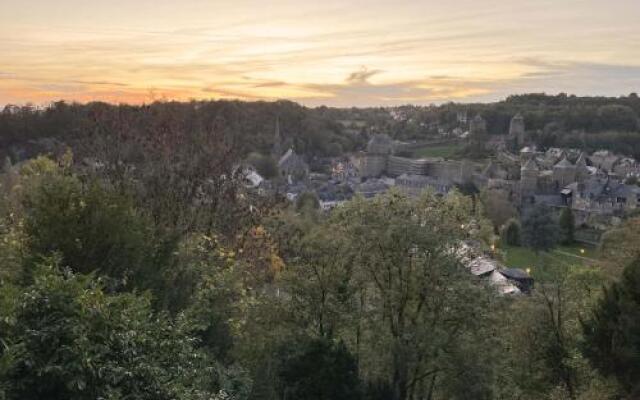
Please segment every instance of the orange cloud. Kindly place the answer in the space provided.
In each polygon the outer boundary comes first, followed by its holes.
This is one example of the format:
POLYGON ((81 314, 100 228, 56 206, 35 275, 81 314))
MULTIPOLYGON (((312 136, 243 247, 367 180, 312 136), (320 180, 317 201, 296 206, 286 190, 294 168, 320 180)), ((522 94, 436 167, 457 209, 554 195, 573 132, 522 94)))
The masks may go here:
POLYGON ((33 0, 29 8, 16 0, 4 0, 0 6, 0 104, 29 102, 42 103, 59 99, 82 101, 96 100, 139 103, 162 99, 242 98, 250 100, 287 98, 314 105, 384 105, 431 102, 493 100, 510 93, 526 91, 573 92, 580 94, 622 94, 638 86, 637 67, 640 63, 640 27, 635 19, 640 13, 640 2, 627 0, 562 0, 517 1, 511 0, 461 0, 457 2, 369 1, 362 3, 328 0, 320 3, 279 0, 266 7, 258 0, 236 2, 185 0, 178 8, 171 2, 140 0, 133 2, 97 2, 33 0), (548 9, 554 7, 554 24, 549 24, 548 9))

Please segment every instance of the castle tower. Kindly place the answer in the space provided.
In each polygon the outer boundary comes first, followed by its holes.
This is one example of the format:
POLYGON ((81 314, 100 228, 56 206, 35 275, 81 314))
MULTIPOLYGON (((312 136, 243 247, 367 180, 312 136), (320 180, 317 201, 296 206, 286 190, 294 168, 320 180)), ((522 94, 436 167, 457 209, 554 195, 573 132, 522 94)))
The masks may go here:
POLYGON ((282 139, 280 133, 280 129, 279 116, 277 116, 276 119, 275 123, 275 127, 274 142, 272 147, 271 154, 275 160, 278 160, 283 154, 282 139))
POLYGON ((367 145, 367 151, 363 161, 362 176, 367 177, 378 177, 384 174, 387 168, 387 163, 389 155, 393 152, 393 141, 388 135, 382 134, 378 134, 373 136, 367 145))
POLYGON ((482 134, 486 133, 487 129, 486 122, 479 113, 474 118, 472 118, 470 122, 469 127, 470 134, 474 135, 475 134, 482 134))
POLYGON ((522 202, 534 195, 537 191, 539 170, 534 160, 530 158, 521 168, 520 188, 522 202))
POLYGON ((558 163, 554 165, 553 170, 553 178, 557 189, 563 188, 571 183, 575 182, 576 174, 576 167, 564 156, 558 163))
POLYGON ((524 146, 526 141, 526 134, 524 120, 523 116, 519 112, 511 119, 508 136, 514 150, 516 150, 524 146))

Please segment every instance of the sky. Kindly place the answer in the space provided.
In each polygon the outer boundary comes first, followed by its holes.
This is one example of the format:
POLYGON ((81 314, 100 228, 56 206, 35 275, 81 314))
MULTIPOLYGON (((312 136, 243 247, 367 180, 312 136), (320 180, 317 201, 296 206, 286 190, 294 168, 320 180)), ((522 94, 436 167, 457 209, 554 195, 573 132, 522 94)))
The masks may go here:
POLYGON ((535 92, 617 96, 640 91, 640 0, 371 0, 367 1, 243 0, 100 0, 0 0, 0 105, 31 103, 41 105, 60 99, 83 102, 98 100, 119 103, 147 103, 158 100, 175 100, 235 98, 246 100, 293 100, 309 106, 380 106, 458 102, 495 101, 512 94, 535 92))

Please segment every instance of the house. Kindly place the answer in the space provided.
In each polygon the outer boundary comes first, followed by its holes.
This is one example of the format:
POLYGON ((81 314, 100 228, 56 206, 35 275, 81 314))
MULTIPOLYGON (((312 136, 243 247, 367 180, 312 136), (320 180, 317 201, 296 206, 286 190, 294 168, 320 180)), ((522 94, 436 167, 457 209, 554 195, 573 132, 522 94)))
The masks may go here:
POLYGON ((371 198, 379 194, 386 192, 392 185, 389 181, 384 179, 379 179, 371 178, 359 184, 355 185, 355 192, 360 194, 366 198, 371 198))
POLYGON ((533 280, 525 271, 517 272, 512 269, 506 269, 496 260, 482 253, 478 243, 468 241, 464 241, 459 243, 458 247, 454 250, 457 258, 469 271, 473 275, 484 280, 497 291, 500 295, 506 295, 526 293, 533 287, 533 280))
POLYGON ((600 177, 594 176, 582 183, 575 182, 569 185, 562 191, 563 195, 570 197, 571 208, 575 210, 586 211, 599 214, 613 214, 616 212, 628 211, 636 209, 640 203, 640 187, 621 183, 608 177, 600 177))
POLYGON ((515 268, 509 268, 498 270, 498 272, 502 275, 508 280, 512 282, 517 286, 520 291, 524 293, 528 293, 533 288, 534 282, 533 278, 525 271, 521 269, 515 268))
POLYGON ((606 172, 613 171, 613 166, 619 161, 620 157, 607 150, 600 150, 593 153, 589 158, 591 164, 599 169, 605 170, 606 172))
POLYGON ((495 269, 490 274, 488 277, 490 283, 500 294, 505 295, 513 295, 522 293, 518 286, 505 277, 499 270, 495 269))

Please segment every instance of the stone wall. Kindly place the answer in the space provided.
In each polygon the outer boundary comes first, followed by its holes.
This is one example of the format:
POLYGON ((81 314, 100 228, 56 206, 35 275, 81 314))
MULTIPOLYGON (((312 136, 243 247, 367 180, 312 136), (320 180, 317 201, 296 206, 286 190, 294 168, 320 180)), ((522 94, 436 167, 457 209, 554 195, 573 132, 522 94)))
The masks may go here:
POLYGON ((364 177, 378 177, 382 175, 385 171, 387 166, 387 156, 367 154, 362 158, 361 175, 364 177))
POLYGON ((435 177, 439 179, 452 182, 457 184, 461 184, 471 182, 474 170, 473 164, 465 161, 433 161, 428 164, 426 172, 426 175, 435 177))
POLYGON ((427 175, 427 169, 430 161, 423 159, 413 159, 394 156, 389 156, 387 164, 387 175, 391 177, 396 177, 403 174, 418 175, 427 175))

